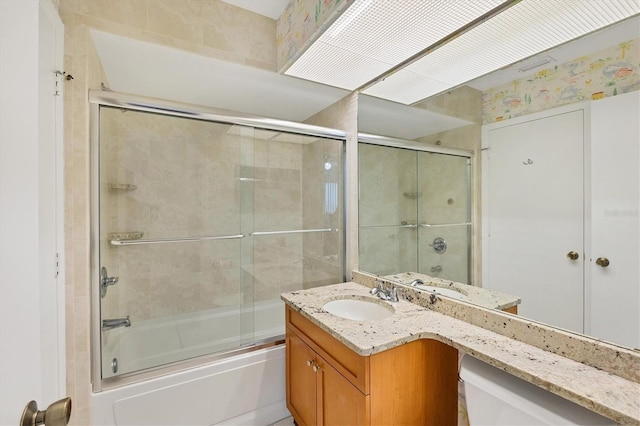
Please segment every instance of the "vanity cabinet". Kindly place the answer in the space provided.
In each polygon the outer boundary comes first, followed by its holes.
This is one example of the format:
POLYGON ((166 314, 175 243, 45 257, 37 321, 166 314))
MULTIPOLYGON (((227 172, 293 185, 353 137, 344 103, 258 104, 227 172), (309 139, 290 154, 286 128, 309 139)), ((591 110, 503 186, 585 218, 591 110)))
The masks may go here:
MULTIPOLYGON (((457 421, 457 352, 454 348, 433 340, 418 340, 369 356, 360 356, 287 305, 286 312, 286 375, 287 407, 298 425, 379 425, 422 424, 455 425, 457 421)), ((376 332, 374 327, 366 332, 376 332)))

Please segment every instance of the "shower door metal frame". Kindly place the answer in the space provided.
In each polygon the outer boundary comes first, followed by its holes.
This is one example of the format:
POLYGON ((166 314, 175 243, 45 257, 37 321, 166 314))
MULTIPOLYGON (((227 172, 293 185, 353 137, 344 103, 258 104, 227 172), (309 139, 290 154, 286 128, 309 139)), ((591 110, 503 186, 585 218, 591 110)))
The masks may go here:
MULTIPOLYGON (((102 377, 102 346, 99 285, 100 251, 100 210, 100 160, 99 156, 100 140, 100 107, 104 106, 224 124, 240 125, 260 129, 338 140, 343 142, 343 157, 346 143, 346 132, 335 129, 238 113, 232 114, 211 108, 108 91, 89 90, 90 123, 90 263, 91 309, 90 316, 91 376, 93 393, 156 377, 160 374, 175 372, 247 352, 284 344, 284 335, 279 336, 256 342, 252 345, 206 355, 104 379, 102 377)), ((342 243, 342 281, 346 280, 346 207, 343 202, 342 225, 344 237, 342 243)), ((298 230, 295 232, 320 232, 326 229, 318 230, 298 230)), ((343 176, 342 190, 345 195, 345 180, 343 176)))
MULTIPOLYGON (((466 169, 468 186, 467 197, 467 211, 470 221, 468 222, 469 230, 467 238, 467 261, 469 285, 473 285, 474 280, 473 255, 474 250, 473 235, 475 225, 473 212, 475 211, 473 175, 473 165, 475 157, 474 151, 454 148, 450 148, 413 141, 365 133, 358 133, 358 143, 411 150, 415 151, 456 156, 468 159, 468 166, 466 169)), ((433 227, 463 225, 461 224, 411 225, 404 225, 399 227, 419 227, 417 226, 433 227)), ((359 234, 360 227, 358 222, 356 225, 359 234)), ((360 252, 359 243, 358 244, 358 257, 360 252)), ((359 191, 359 182, 358 184, 358 193, 359 191)))

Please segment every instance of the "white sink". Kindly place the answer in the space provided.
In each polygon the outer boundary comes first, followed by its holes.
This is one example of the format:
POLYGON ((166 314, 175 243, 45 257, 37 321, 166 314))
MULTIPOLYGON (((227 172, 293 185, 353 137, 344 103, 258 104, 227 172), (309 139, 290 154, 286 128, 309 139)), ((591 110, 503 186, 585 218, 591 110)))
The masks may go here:
POLYGON ((373 301, 369 301, 354 299, 341 299, 326 303, 322 308, 326 311, 332 314, 343 318, 360 321, 384 319, 392 315, 394 311, 392 307, 388 307, 373 301))
POLYGON ((418 285, 415 287, 421 290, 426 291, 440 295, 442 295, 460 300, 464 299, 464 295, 458 291, 446 288, 424 285, 418 285))

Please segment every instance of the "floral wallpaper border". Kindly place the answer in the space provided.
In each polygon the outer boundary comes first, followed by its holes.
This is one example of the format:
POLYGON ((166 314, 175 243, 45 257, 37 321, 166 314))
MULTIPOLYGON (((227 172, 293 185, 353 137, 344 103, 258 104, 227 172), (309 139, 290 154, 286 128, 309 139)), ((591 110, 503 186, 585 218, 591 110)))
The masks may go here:
POLYGON ((603 50, 538 72, 528 76, 488 90, 483 93, 483 124, 491 123, 576 102, 599 99, 633 91, 640 90, 640 39, 636 38, 622 42, 603 50))
POLYGON ((280 73, 287 68, 293 61, 300 54, 333 22, 336 17, 340 15, 353 0, 290 0, 277 22, 277 36, 276 40, 277 56, 277 68, 280 73))

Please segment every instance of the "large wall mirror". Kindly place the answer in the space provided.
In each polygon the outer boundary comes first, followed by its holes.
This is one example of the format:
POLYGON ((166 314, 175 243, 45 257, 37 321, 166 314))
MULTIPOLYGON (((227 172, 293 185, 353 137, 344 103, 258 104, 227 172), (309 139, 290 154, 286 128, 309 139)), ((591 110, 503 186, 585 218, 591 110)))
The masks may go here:
POLYGON ((628 111, 640 111, 640 17, 635 17, 482 77, 457 88, 409 106, 360 94, 358 121, 361 137, 359 153, 359 270, 387 277, 410 271, 512 294, 522 298, 519 314, 530 319, 633 348, 640 348, 640 230, 638 224, 640 172, 640 127, 638 114, 628 111), (572 249, 560 243, 560 232, 574 226, 581 237, 572 249), (577 132, 577 150, 565 160, 558 159, 577 132), (561 253, 557 264, 569 264, 570 272, 559 270, 548 257, 554 250, 561 253), (574 131, 555 126, 553 116, 574 121, 574 131), (619 255, 596 253, 598 245, 624 248, 619 255), (572 181, 575 188, 560 196, 560 182, 572 181), (517 137, 516 130, 534 140, 528 148, 517 137), (562 215, 567 216, 553 235, 550 224, 562 215), (594 229, 615 226, 616 232, 598 234, 594 229), (558 200, 531 197, 534 193, 555 195, 558 200), (598 165, 594 159, 610 156, 608 165, 598 165), (437 253, 443 246, 434 238, 439 237, 448 245, 445 252, 437 253), (567 197, 576 202, 577 208, 565 207, 567 197), (599 273, 606 288, 596 288, 599 273), (570 161, 578 164, 578 171, 570 172, 570 161), (502 140, 509 141, 502 144, 515 152, 500 151, 502 140), (542 161, 544 152, 556 163, 542 161), (532 172, 536 170, 546 177, 544 182, 532 172), (499 230, 509 237, 497 241, 499 230), (599 130, 598 120, 610 130, 599 130), (547 209, 533 209, 547 203, 547 209), (508 221, 512 227, 499 228, 508 221))

